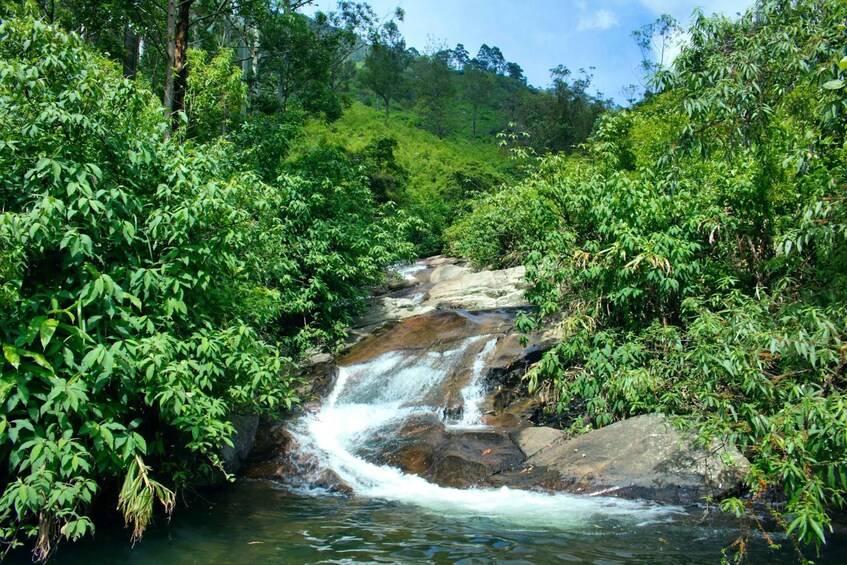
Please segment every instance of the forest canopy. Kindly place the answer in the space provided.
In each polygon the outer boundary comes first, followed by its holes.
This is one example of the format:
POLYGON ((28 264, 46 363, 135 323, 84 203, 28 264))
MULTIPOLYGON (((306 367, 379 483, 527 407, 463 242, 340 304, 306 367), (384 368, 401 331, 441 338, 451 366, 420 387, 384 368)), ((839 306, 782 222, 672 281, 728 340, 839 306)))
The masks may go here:
MULTIPOLYGON (((155 515, 172 512, 176 494, 229 476, 220 449, 232 443, 234 416, 244 413, 276 414, 300 402, 297 362, 320 350, 333 350, 390 264, 447 250, 480 267, 526 265, 533 311, 517 321, 523 331, 554 323, 563 337, 526 375, 529 392, 544 391, 551 421, 574 434, 642 413, 663 412, 698 430, 704 443, 734 442, 753 463, 744 495, 720 501, 721 508, 757 524, 756 509, 766 503, 792 540, 820 548, 847 496, 847 136, 847 6, 840 0, 760 0, 737 20, 696 14, 673 65, 644 59, 649 88, 626 109, 592 91, 591 72, 554 67, 548 89, 529 86, 521 68, 494 45, 482 44, 474 57, 464 45, 408 48, 397 26, 403 12, 381 21, 367 4, 341 0, 335 12, 303 15, 308 0, 176 0, 23 2, 0 0, 0 456, 0 541, 6 550, 25 545, 45 561, 60 542, 93 534, 97 503, 117 507, 137 541, 155 515)), ((641 46, 677 25, 665 17, 635 33, 641 46)))

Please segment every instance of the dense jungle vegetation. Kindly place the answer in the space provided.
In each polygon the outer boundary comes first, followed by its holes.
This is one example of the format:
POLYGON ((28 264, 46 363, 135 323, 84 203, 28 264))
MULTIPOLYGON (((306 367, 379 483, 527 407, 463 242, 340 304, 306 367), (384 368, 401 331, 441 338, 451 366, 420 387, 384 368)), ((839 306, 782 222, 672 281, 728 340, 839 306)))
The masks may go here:
POLYGON ((481 267, 526 264, 536 313, 518 321, 524 331, 553 320, 565 336, 527 375, 530 390, 544 392, 563 427, 576 431, 659 410, 701 429, 704 442, 735 441, 752 461, 748 495, 719 502, 722 508, 756 523, 755 504, 768 502, 776 520, 801 544, 821 546, 847 494, 847 138, 847 6, 840 0, 761 0, 737 21, 695 15, 687 45, 671 68, 645 64, 652 78, 644 99, 623 110, 591 90, 590 73, 553 68, 549 89, 533 88, 497 47, 483 45, 473 59, 464 46, 408 50, 394 19, 380 22, 368 5, 342 0, 335 12, 308 18, 301 13, 308 0, 66 0, 35 2, 0 0, 0 443, 0 541, 6 550, 26 544, 43 561, 60 542, 92 535, 94 509, 117 506, 137 540, 156 513, 172 511, 176 493, 227 476, 218 453, 233 437, 233 413, 278 411, 299 402, 293 369, 301 355, 337 344, 372 286, 383 282, 386 265, 448 249, 481 267))
POLYGON ((760 1, 736 22, 697 15, 689 31, 691 41, 669 70, 658 70, 654 78, 658 93, 631 108, 602 116, 582 156, 556 154, 539 157, 526 180, 476 202, 473 211, 450 229, 453 249, 482 265, 527 264, 537 316, 520 321, 526 330, 546 318, 556 320, 565 337, 528 375, 530 388, 544 390, 565 427, 601 426, 634 414, 660 411, 681 416, 700 427, 707 443, 728 437, 750 457, 749 496, 721 501, 721 508, 741 515, 757 501, 775 502, 771 512, 788 533, 805 544, 825 544, 832 510, 843 509, 847 492, 847 172, 847 82, 847 5, 841 1, 760 1))

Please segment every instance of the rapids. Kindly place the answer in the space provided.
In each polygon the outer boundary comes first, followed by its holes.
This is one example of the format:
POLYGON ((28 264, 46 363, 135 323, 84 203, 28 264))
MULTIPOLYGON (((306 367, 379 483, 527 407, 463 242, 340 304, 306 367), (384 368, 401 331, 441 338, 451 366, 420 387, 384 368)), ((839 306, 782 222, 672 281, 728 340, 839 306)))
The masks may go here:
POLYGON ((425 511, 452 516, 481 516, 513 526, 553 528, 568 531, 590 528, 598 517, 641 524, 670 519, 681 512, 682 508, 611 498, 535 492, 504 487, 497 489, 461 489, 441 487, 413 474, 406 474, 395 468, 370 462, 359 454, 372 439, 400 426, 411 415, 426 412, 442 415, 446 406, 435 404, 464 372, 470 374, 460 396, 464 402, 461 420, 447 423, 453 428, 484 428, 480 421, 480 404, 485 394, 481 380, 486 364, 497 342, 497 336, 483 334, 462 338, 452 348, 419 352, 389 351, 363 362, 340 366, 335 385, 319 410, 301 419, 294 427, 301 457, 316 458, 320 463, 316 473, 329 469, 351 487, 355 496, 414 505, 425 511))

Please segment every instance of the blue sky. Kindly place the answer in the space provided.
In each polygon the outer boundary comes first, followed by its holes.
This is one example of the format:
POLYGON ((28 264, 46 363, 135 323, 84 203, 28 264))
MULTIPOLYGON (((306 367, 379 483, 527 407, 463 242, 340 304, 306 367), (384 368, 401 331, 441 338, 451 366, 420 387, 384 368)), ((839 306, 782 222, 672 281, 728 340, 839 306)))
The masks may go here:
MULTIPOLYGON (((549 70, 562 63, 575 73, 581 68, 594 67, 594 87, 607 96, 623 103, 622 86, 638 84, 641 77, 638 66, 642 56, 630 32, 654 20, 663 13, 669 13, 682 22, 688 21, 695 7, 702 7, 706 13, 720 12, 730 16, 743 11, 752 4, 752 0, 368 0, 378 15, 388 17, 398 5, 406 11, 406 19, 399 26, 409 46, 424 51, 427 46, 444 44, 451 48, 461 42, 473 57, 482 43, 499 47, 508 61, 516 62, 522 66, 530 84, 544 88, 550 83, 549 70)), ((314 5, 325 12, 334 9, 336 0, 318 0, 314 5)))

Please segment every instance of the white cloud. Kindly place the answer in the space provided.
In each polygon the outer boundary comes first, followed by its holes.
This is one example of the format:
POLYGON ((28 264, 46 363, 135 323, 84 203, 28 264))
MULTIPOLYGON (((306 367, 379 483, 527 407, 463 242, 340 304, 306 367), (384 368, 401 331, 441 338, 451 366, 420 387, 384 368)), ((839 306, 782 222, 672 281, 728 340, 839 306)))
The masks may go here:
POLYGON ((671 40, 665 48, 664 53, 661 53, 659 46, 654 44, 653 53, 656 61, 661 63, 666 67, 670 67, 682 50, 690 41, 691 36, 688 32, 684 32, 671 40))
POLYGON ((616 14, 610 10, 604 9, 600 9, 591 14, 581 14, 577 29, 578 31, 593 30, 606 30, 620 25, 620 22, 616 14))
POLYGON ((707 16, 716 13, 721 13, 734 19, 737 13, 743 13, 753 4, 753 0, 640 0, 640 3, 657 16, 667 13, 673 16, 684 24, 688 22, 695 8, 699 7, 707 16))
MULTIPOLYGON (((737 13, 743 13, 752 6, 754 0, 639 0, 643 6, 658 17, 663 14, 668 14, 677 19, 683 29, 687 29, 690 18, 694 11, 698 7, 708 16, 719 13, 733 19, 737 18, 737 13)), ((690 39, 690 34, 684 31, 662 46, 662 41, 654 41, 653 50, 654 60, 666 66, 670 66, 690 39)))

